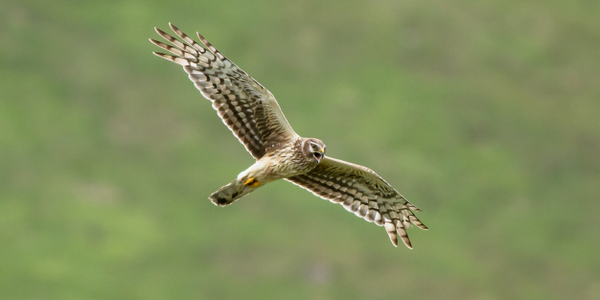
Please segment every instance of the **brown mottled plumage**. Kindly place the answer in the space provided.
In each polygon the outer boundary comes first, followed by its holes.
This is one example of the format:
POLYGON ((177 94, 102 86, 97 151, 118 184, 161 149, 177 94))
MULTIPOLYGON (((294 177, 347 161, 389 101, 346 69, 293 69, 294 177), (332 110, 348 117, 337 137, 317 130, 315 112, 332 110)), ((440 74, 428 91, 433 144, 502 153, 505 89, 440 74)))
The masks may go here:
POLYGON ((422 229, 428 229, 412 212, 420 210, 410 203, 375 172, 367 168, 325 156, 325 144, 318 139, 301 137, 294 132, 286 119, 273 95, 259 83, 225 57, 202 36, 197 34, 204 47, 172 25, 168 25, 183 42, 155 27, 157 33, 173 45, 150 39, 152 43, 170 52, 172 54, 153 53, 158 56, 183 66, 190 79, 206 98, 212 101, 213 108, 217 111, 222 120, 256 160, 254 164, 242 173, 233 181, 212 194, 209 198, 216 205, 225 206, 246 195, 265 184, 278 179, 285 179, 310 191, 318 196, 343 205, 348 210, 368 221, 384 227, 394 245, 398 246, 398 234, 407 247, 412 248, 406 229, 412 224, 422 229))

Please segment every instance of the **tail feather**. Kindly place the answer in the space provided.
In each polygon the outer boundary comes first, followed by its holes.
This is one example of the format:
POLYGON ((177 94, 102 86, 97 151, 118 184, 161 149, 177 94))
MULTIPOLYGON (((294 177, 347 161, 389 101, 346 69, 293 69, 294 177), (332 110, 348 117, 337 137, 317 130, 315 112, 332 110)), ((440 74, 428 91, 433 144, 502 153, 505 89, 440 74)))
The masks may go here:
POLYGON ((257 188, 244 185, 242 181, 237 179, 224 186, 212 194, 209 198, 214 204, 220 206, 224 206, 228 205, 241 198, 245 196, 257 188))

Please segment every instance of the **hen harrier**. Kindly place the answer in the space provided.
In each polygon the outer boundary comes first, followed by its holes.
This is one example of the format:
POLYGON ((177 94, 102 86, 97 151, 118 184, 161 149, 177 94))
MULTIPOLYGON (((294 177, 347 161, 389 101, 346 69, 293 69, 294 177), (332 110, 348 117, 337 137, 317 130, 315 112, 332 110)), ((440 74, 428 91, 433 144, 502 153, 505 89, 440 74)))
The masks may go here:
POLYGON ((201 35, 197 34, 204 46, 199 44, 170 23, 170 27, 183 42, 157 28, 156 32, 172 44, 172 46, 153 39, 149 41, 174 55, 153 52, 158 56, 181 65, 189 77, 205 98, 209 99, 222 120, 256 160, 254 164, 239 174, 237 178, 214 193, 208 198, 217 206, 226 206, 266 184, 275 180, 284 179, 306 189, 316 195, 332 202, 342 204, 347 210, 368 221, 384 227, 392 243, 397 246, 399 236, 407 247, 412 248, 406 229, 412 224, 422 229, 428 229, 412 212, 420 210, 410 203, 381 177, 368 168, 325 156, 325 145, 321 140, 313 138, 304 138, 295 133, 286 119, 273 95, 259 83, 222 54, 201 35))

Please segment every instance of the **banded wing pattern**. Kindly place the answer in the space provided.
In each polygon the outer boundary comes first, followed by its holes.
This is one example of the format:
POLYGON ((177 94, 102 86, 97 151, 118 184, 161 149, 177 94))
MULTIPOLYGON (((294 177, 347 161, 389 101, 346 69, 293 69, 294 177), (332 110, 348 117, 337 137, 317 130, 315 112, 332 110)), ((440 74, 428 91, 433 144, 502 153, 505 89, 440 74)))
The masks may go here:
POLYGON ((240 141, 251 155, 258 160, 265 155, 268 150, 266 146, 291 140, 298 137, 289 124, 273 95, 254 79, 223 55, 202 36, 198 33, 198 37, 205 47, 195 41, 169 22, 170 27, 181 40, 174 37, 155 27, 156 32, 173 45, 170 45, 153 39, 149 41, 172 54, 166 54, 154 52, 155 55, 181 65, 188 74, 190 79, 201 92, 204 97, 212 101, 212 105, 224 123, 240 141))
POLYGON ((354 213, 358 216, 385 228, 394 246, 398 246, 398 234, 407 247, 412 248, 406 229, 412 224, 422 229, 429 229, 412 212, 420 210, 409 202, 383 179, 373 171, 365 167, 329 157, 325 157, 319 165, 307 174, 287 178, 285 179, 310 191, 314 194, 335 203, 340 203, 349 211, 354 213))

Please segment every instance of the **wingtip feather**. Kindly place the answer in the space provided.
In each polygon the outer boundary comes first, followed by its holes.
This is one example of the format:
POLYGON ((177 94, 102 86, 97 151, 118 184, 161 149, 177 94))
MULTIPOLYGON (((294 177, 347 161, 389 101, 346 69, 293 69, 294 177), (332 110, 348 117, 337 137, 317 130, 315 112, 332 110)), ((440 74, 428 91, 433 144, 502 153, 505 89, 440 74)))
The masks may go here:
POLYGON ((395 247, 398 247, 398 239, 395 225, 392 223, 386 222, 384 225, 384 227, 392 243, 395 247))
POLYGON ((155 30, 159 35, 164 36, 162 35, 167 34, 159 28, 158 27, 154 27, 155 30))
POLYGON ((412 249, 413 249, 412 245, 408 237, 409 236, 401 236, 401 237, 403 241, 403 242, 407 248, 412 249))
POLYGON ((152 38, 149 38, 149 41, 155 45, 159 46, 157 45, 161 44, 161 42, 156 40, 152 38))
POLYGON ((173 32, 174 32, 178 35, 181 36, 181 34, 185 35, 186 34, 182 32, 184 31, 182 31, 177 27, 171 23, 169 21, 169 26, 173 32))

